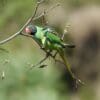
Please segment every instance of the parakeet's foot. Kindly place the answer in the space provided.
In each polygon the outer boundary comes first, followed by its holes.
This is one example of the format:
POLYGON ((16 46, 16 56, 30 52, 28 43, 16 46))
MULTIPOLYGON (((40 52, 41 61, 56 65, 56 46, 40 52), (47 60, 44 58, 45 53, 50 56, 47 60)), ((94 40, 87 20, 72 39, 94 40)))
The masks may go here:
POLYGON ((75 84, 75 88, 78 88, 79 85, 85 85, 85 83, 79 79, 78 78, 74 78, 75 84))

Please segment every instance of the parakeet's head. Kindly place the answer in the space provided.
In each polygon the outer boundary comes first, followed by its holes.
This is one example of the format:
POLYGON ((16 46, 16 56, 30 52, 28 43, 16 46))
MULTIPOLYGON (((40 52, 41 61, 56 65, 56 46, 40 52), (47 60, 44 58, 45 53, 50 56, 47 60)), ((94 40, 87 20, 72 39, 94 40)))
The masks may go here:
POLYGON ((25 28, 25 32, 31 35, 35 35, 35 34, 37 31, 37 27, 33 25, 29 25, 25 28))

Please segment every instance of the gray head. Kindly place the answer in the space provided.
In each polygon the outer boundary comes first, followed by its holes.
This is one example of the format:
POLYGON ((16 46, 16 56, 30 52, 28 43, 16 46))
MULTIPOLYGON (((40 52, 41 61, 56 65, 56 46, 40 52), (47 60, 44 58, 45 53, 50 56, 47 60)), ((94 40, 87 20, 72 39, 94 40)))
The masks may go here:
POLYGON ((35 35, 35 34, 37 31, 37 27, 33 25, 29 25, 25 28, 25 32, 31 35, 35 35))

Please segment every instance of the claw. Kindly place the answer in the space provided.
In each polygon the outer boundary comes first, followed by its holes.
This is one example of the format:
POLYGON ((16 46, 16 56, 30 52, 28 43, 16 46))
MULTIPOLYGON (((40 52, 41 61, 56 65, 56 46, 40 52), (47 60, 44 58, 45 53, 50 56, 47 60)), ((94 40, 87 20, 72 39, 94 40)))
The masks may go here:
POLYGON ((79 79, 75 78, 75 88, 78 88, 79 85, 85 85, 85 83, 79 79))

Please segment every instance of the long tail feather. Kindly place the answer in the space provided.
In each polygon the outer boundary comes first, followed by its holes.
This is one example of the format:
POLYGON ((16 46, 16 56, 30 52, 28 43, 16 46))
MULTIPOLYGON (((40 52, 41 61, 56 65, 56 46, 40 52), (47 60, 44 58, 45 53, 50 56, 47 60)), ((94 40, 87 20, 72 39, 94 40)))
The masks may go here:
POLYGON ((75 76, 71 69, 70 64, 69 64, 67 59, 64 55, 64 51, 62 50, 58 52, 60 53, 59 54, 63 61, 68 71, 74 80, 76 80, 77 85, 79 83, 84 85, 84 82, 83 82, 75 76))

